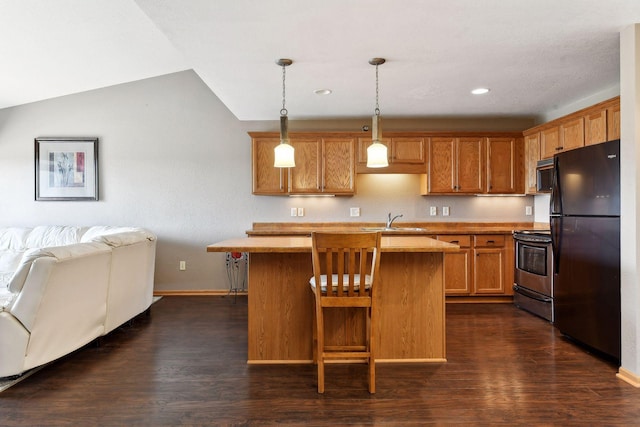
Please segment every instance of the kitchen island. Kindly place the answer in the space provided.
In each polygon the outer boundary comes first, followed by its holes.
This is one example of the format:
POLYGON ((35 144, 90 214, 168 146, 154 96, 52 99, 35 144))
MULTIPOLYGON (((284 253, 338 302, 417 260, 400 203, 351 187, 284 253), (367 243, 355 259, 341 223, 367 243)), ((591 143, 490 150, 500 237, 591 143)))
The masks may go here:
MULTIPOLYGON (((207 247, 207 252, 249 252, 248 297, 248 364, 272 363, 313 363, 312 332, 314 312, 313 295, 308 283, 312 275, 311 238, 307 236, 261 236, 225 240, 207 247)), ((411 362, 446 361, 445 344, 445 308, 443 254, 458 250, 459 246, 420 235, 384 235, 382 239, 377 311, 378 326, 376 336, 377 362, 411 362)), ((342 311, 328 312, 325 318, 328 344, 354 344, 364 341, 363 313, 342 311)))

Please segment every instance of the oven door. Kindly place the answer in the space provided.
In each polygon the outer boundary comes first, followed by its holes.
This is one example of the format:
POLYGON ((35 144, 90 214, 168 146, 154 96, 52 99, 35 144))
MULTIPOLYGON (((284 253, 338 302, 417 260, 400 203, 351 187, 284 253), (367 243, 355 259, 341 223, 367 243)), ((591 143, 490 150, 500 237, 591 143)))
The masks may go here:
POLYGON ((515 267, 515 284, 519 286, 549 297, 553 297, 552 274, 552 263, 551 244, 544 242, 531 242, 516 240, 516 246, 515 250, 516 254, 515 267))

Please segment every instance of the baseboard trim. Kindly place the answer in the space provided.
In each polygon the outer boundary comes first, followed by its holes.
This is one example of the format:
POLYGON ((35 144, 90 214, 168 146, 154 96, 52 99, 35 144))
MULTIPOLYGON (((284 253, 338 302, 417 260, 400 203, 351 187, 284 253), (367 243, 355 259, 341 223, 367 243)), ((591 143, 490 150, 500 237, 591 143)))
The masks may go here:
MULTIPOLYGON (((447 363, 447 358, 415 358, 413 359, 376 359, 375 363, 406 363, 410 364, 417 363, 447 363)), ((271 365, 294 364, 313 364, 314 360, 248 360, 247 365, 271 365)), ((329 364, 362 363, 361 361, 347 360, 326 360, 325 363, 329 364)))
POLYGON ((618 372, 616 375, 616 377, 628 383, 637 388, 640 388, 640 376, 635 374, 632 372, 622 367, 620 367, 618 372))
POLYGON ((241 292, 230 292, 227 290, 163 290, 155 290, 154 293, 155 296, 225 296, 244 295, 248 295, 247 291, 241 292))

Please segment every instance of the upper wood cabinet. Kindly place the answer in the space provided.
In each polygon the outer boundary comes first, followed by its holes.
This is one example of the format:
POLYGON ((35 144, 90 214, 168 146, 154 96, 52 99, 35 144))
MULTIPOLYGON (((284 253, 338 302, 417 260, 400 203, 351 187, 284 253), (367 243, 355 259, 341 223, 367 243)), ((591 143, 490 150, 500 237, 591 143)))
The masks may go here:
POLYGON ((392 136, 393 132, 389 137, 382 138, 381 142, 387 146, 389 166, 384 168, 369 168, 366 166, 367 160, 367 149, 372 142, 371 137, 362 137, 358 138, 358 154, 357 173, 425 173, 426 169, 426 146, 429 139, 419 136, 392 136))
POLYGON ((540 133, 536 132, 524 138, 525 160, 524 165, 525 163, 525 194, 533 194, 537 193, 537 163, 540 159, 540 133))
POLYGON ((355 138, 348 136, 332 136, 324 137, 312 135, 290 135, 290 143, 295 149, 296 168, 274 168, 274 149, 280 142, 278 134, 268 133, 252 133, 253 194, 266 195, 311 194, 322 194, 353 195, 355 191, 355 138))
POLYGON ((252 140, 252 194, 279 195, 288 194, 288 169, 284 168, 277 168, 273 166, 275 158, 274 153, 274 149, 280 142, 279 138, 267 137, 254 137, 252 140))
POLYGON ((585 115, 585 120, 584 127, 585 131, 584 138, 584 145, 586 146, 601 143, 607 141, 607 110, 604 109, 585 115))
POLYGON ((351 137, 325 137, 321 139, 322 148, 321 191, 324 193, 350 195, 355 194, 356 184, 355 145, 355 138, 351 137))
POLYGON ((579 117, 563 123, 560 125, 560 143, 561 141, 560 151, 566 151, 584 146, 584 117, 579 117))
POLYGON ((620 109, 619 96, 549 122, 524 131, 523 135, 527 138, 534 134, 538 134, 540 139, 540 158, 545 159, 551 158, 557 153, 585 146, 608 141, 620 138, 620 109))
POLYGON ((561 150, 560 137, 560 130, 559 126, 555 126, 548 128, 541 131, 540 135, 541 155, 543 159, 550 158, 554 155, 561 150))
POLYGON ((503 194, 524 193, 522 170, 524 151, 523 138, 494 137, 489 137, 486 142, 487 164, 487 183, 486 188, 488 194, 503 194))
POLYGON ((553 157, 557 153, 580 147, 584 145, 584 121, 583 117, 579 117, 570 121, 562 123, 556 126, 552 126, 545 129, 540 132, 541 152, 544 159, 553 157))
POLYGON ((473 194, 484 192, 484 178, 485 174, 484 153, 484 138, 474 137, 432 137, 429 144, 429 156, 426 194, 448 194, 455 193, 460 194, 464 193, 473 194))
POLYGON ((608 107, 607 108, 607 141, 615 140, 620 138, 620 104, 618 98, 618 102, 608 107))

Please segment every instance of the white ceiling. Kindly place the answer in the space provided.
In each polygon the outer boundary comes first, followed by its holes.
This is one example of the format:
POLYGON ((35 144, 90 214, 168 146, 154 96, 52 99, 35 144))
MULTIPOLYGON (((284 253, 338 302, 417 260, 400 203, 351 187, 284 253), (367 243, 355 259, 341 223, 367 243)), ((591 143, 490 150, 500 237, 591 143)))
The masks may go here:
POLYGON ((282 69, 274 63, 279 58, 291 58, 295 63, 286 69, 287 105, 290 118, 354 118, 372 115, 375 105, 375 68, 367 62, 372 57, 385 57, 388 62, 380 66, 380 107, 383 117, 468 116, 531 116, 546 112, 619 85, 619 32, 626 26, 640 22, 640 0, 265 0, 0 0, 0 108, 8 107, 193 68, 217 96, 240 120, 276 120, 282 104, 282 69), (488 95, 472 96, 470 90, 481 85, 492 89, 488 95), (314 95, 314 89, 332 89, 331 96, 314 95))

